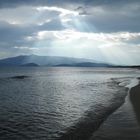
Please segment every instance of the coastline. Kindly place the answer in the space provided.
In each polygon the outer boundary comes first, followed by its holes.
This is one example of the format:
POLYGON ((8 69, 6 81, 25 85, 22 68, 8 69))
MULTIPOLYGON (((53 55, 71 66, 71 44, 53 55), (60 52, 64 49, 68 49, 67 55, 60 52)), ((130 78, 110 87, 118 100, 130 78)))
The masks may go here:
POLYGON ((126 96, 124 104, 109 116, 107 119, 99 128, 93 135, 90 140, 104 140, 108 139, 112 140, 130 140, 134 139, 135 140, 139 140, 140 138, 140 99, 140 81, 139 83, 140 78, 137 78, 138 82, 138 83, 132 81, 132 83, 126 86, 129 90, 128 91, 128 95, 126 96))
MULTIPOLYGON (((92 108, 91 109, 87 115, 86 113, 86 117, 83 118, 76 124, 69 129, 68 130, 67 132, 61 135, 60 136, 57 140, 67 140, 65 139, 74 140, 92 140, 92 135, 98 131, 104 122, 107 118, 124 104, 126 96, 127 96, 129 91, 128 87, 120 86, 118 84, 114 79, 112 84, 112 86, 117 87, 119 93, 120 89, 122 92, 121 91, 123 97, 120 97, 116 104, 114 104, 116 100, 116 98, 112 99, 115 101, 109 106, 105 106, 101 108, 102 114, 98 113, 100 112, 100 108, 99 110, 97 106, 97 110, 94 110, 94 112, 91 112, 92 108), (96 111, 96 115, 94 114, 96 111)), ((97 105, 98 107, 98 104, 97 105)))

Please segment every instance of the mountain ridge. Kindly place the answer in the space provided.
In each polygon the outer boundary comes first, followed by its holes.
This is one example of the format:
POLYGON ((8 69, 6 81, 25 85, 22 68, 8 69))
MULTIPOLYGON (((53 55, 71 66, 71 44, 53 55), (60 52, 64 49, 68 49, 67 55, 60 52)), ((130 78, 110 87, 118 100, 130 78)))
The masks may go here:
POLYGON ((36 66, 45 66, 62 67, 103 67, 120 68, 136 68, 140 69, 140 66, 138 65, 117 65, 103 62, 90 59, 80 58, 67 57, 59 56, 48 56, 30 55, 18 55, 20 56, 11 57, 3 59, 0 59, 0 66, 27 66, 25 67, 31 66, 35 67, 36 66))
POLYGON ((109 65, 106 63, 101 62, 94 60, 90 59, 78 58, 69 57, 53 56, 46 56, 30 55, 18 55, 20 56, 13 57, 2 59, 0 61, 0 66, 19 66, 28 64, 32 64, 33 63, 37 65, 44 66, 50 66, 67 65, 75 65, 79 63, 90 63, 101 64, 105 64, 109 65))

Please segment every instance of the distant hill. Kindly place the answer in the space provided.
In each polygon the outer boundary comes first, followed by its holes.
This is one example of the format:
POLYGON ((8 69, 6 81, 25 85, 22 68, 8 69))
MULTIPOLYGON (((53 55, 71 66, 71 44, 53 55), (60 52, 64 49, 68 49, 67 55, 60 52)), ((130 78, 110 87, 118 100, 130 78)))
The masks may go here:
POLYGON ((3 59, 0 60, 0 66, 32 66, 46 66, 65 67, 103 67, 120 68, 136 68, 140 69, 140 66, 122 66, 110 64, 93 60, 92 59, 76 58, 67 57, 51 56, 46 56, 30 55, 19 55, 21 56, 14 57, 3 59))
POLYGON ((66 57, 50 56, 46 56, 30 55, 20 55, 22 56, 13 57, 0 60, 0 66, 83 66, 84 67, 89 66, 107 66, 109 65, 101 62, 95 61, 91 59, 76 58, 66 57))
POLYGON ((64 66, 69 67, 111 67, 113 66, 105 63, 98 63, 86 62, 82 62, 84 63, 79 63, 69 64, 65 64, 57 65, 55 66, 62 67, 64 66))

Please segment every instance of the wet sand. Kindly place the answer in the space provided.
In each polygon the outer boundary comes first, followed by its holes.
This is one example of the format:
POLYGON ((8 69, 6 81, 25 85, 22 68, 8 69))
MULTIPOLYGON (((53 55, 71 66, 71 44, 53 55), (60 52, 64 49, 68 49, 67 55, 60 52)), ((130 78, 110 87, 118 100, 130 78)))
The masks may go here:
POLYGON ((140 140, 140 85, 136 85, 138 86, 132 88, 129 92, 128 96, 126 97, 125 102, 121 107, 108 117, 108 118, 93 135, 91 139, 89 140, 140 140))
POLYGON ((137 120, 140 126, 140 84, 138 85, 137 86, 132 88, 130 91, 130 100, 133 106, 136 116, 137 120))

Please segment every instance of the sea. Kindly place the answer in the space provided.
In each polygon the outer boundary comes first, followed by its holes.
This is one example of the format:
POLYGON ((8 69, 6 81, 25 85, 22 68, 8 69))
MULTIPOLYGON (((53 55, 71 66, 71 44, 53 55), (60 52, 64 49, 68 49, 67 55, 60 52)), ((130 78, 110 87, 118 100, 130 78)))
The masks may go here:
POLYGON ((137 79, 140 75, 140 71, 136 69, 120 68, 108 68, 64 67, 1 67, 0 70, 0 140, 123 140, 127 139, 140 140, 140 128, 137 122, 135 114, 128 95, 130 88, 138 83, 137 79))

